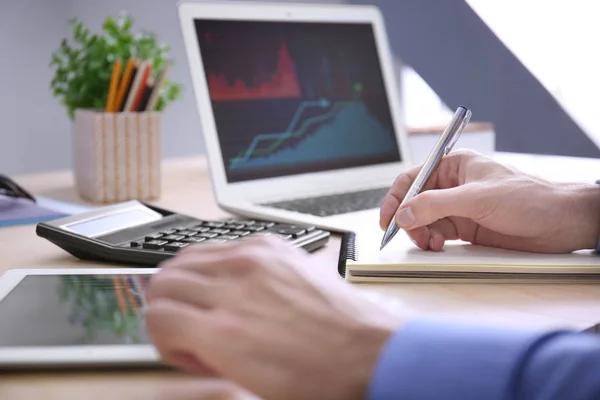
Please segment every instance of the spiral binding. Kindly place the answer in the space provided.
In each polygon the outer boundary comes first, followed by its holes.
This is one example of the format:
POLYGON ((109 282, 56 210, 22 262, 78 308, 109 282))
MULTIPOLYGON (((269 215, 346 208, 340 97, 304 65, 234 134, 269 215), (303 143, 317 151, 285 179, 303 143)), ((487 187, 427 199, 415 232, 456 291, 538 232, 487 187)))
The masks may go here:
POLYGON ((348 231, 343 234, 341 241, 339 257, 338 264, 338 272, 341 277, 345 278, 346 264, 348 260, 357 261, 357 250, 355 247, 355 243, 356 235, 354 232, 348 231))

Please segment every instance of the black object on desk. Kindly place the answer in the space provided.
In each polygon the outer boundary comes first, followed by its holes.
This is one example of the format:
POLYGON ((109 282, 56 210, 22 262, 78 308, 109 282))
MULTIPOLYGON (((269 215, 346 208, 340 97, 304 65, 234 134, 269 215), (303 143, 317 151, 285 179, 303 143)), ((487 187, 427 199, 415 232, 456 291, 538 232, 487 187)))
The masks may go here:
POLYGON ((275 235, 288 241, 293 246, 313 251, 325 245, 329 241, 330 233, 310 226, 285 224, 262 220, 200 220, 193 217, 166 210, 137 201, 126 202, 38 224, 36 230, 37 235, 50 241, 76 257, 85 260, 144 266, 154 266, 176 254, 179 250, 192 244, 217 243, 236 240, 254 235, 275 235))

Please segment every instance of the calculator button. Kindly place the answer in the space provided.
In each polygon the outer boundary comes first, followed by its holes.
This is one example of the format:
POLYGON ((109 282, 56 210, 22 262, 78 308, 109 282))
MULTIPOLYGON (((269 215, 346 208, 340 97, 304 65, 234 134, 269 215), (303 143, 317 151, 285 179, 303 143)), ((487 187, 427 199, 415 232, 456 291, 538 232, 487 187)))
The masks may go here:
POLYGON ((186 238, 181 240, 181 242, 193 244, 193 243, 197 243, 202 242, 206 240, 206 238, 200 237, 189 237, 191 238, 186 238))
POLYGON ((257 222, 252 226, 261 226, 267 228, 268 228, 272 227, 276 225, 274 222, 257 222))
POLYGON ((240 236, 229 234, 225 235, 222 235, 218 237, 218 239, 231 240, 237 239, 240 236))
POLYGON ((224 243, 228 241, 226 240, 217 238, 215 239, 209 239, 204 242, 205 243, 224 243))
POLYGON ((278 224, 273 228, 276 229, 282 229, 299 230, 303 230, 307 232, 310 232, 315 230, 316 228, 313 226, 307 226, 297 225, 289 224, 291 225, 283 224, 278 224))
POLYGON ((233 221, 230 222, 235 223, 246 225, 246 226, 255 224, 257 222, 253 220, 236 220, 235 222, 233 221))
POLYGON ((185 236, 179 235, 166 235, 168 236, 163 236, 161 239, 169 241, 179 241, 184 238, 185 238, 185 236))
POLYGON ((265 228, 261 226, 255 226, 251 225, 253 226, 247 226, 244 230, 252 232, 256 232, 264 230, 265 228))
POLYGON ((152 241, 161 238, 163 235, 160 233, 153 233, 155 234, 150 234, 146 236, 145 237, 145 241, 152 241))
POLYGON ((251 233, 249 231, 239 230, 235 230, 230 232, 231 235, 244 236, 246 236, 251 233))
POLYGON ((182 230, 177 233, 177 234, 183 236, 193 236, 197 234, 198 232, 193 231, 189 230, 182 230))
POLYGON ((208 232, 211 233, 215 233, 220 235, 229 233, 231 231, 227 229, 212 229, 208 232))
POLYGON ((166 244, 164 247, 165 250, 170 251, 177 251, 189 245, 188 243, 176 242, 171 242, 173 243, 166 244))
POLYGON ((264 230, 263 231, 253 232, 249 235, 252 236, 269 236, 273 234, 274 233, 264 230))
POLYGON ((201 232, 206 232, 210 230, 210 228, 202 226, 196 226, 198 227, 190 228, 190 230, 199 233, 197 232, 203 233, 201 232))
POLYGON ((295 238, 299 236, 303 235, 307 232, 304 229, 300 228, 285 228, 283 229, 276 229, 275 232, 281 235, 290 235, 295 238))
POLYGON ((171 235, 177 232, 177 230, 175 229, 170 229, 162 231, 161 230, 160 234, 167 235, 171 235))
POLYGON ((243 229, 245 226, 244 224, 228 223, 221 228, 235 230, 243 229))
POLYGON ((204 224, 204 226, 212 228, 220 228, 224 226, 226 224, 222 222, 216 222, 212 221, 214 222, 208 222, 204 224))
POLYGON ((204 233, 199 233, 196 237, 208 238, 209 239, 214 238, 218 236, 218 234, 214 233, 206 232, 204 233))
POLYGON ((134 241, 133 241, 129 243, 129 247, 136 248, 134 247, 139 247, 141 246, 140 242, 134 241))
POLYGON ((151 241, 150 241, 143 243, 142 247, 146 249, 161 249, 162 247, 163 246, 167 244, 168 242, 164 240, 153 240, 151 241))

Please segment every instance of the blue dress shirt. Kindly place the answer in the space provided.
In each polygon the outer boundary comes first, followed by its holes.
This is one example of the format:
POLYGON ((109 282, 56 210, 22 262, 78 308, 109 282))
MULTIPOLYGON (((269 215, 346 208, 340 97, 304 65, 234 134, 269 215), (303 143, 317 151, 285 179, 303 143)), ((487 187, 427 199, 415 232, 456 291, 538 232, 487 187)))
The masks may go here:
POLYGON ((408 323, 390 338, 381 353, 369 387, 368 398, 372 400, 396 399, 401 400, 465 400, 472 399, 583 400, 600 399, 600 335, 565 331, 535 332, 446 323, 439 321, 418 320, 408 323))

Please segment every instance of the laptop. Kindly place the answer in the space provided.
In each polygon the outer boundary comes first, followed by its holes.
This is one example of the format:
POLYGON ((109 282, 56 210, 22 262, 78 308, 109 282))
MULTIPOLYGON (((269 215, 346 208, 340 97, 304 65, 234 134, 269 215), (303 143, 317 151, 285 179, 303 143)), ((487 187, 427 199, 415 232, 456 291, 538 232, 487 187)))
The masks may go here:
POLYGON ((399 95, 398 72, 400 67, 391 54, 382 16, 374 6, 352 5, 233 2, 183 2, 179 3, 178 10, 202 128, 214 195, 219 206, 234 214, 255 218, 267 218, 283 222, 308 224, 333 231, 352 230, 367 220, 378 224, 380 203, 398 174, 411 165, 399 95))

